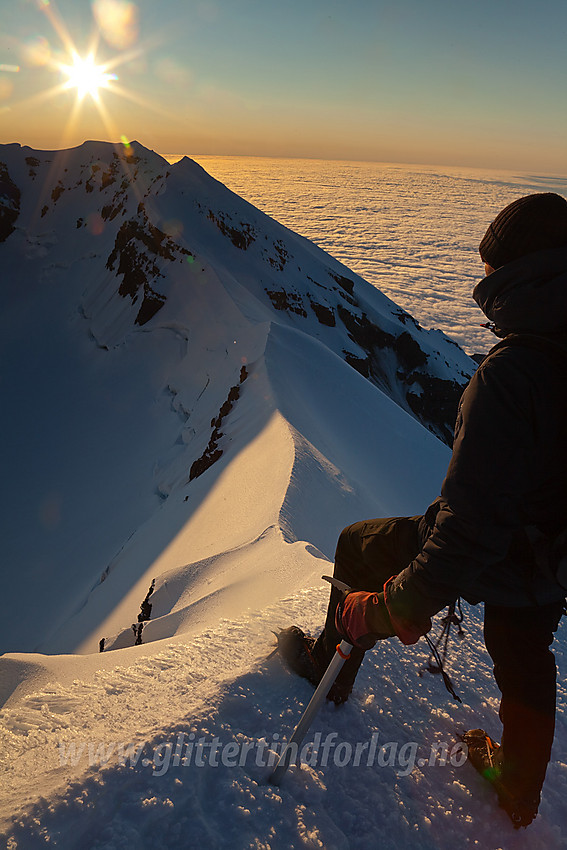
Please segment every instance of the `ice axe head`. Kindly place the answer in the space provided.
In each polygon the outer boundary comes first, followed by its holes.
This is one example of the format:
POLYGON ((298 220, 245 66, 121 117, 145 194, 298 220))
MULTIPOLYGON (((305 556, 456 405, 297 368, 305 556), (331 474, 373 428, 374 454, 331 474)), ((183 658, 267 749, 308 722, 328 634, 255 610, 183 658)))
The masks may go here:
POLYGON ((333 586, 344 593, 349 593, 353 589, 345 583, 339 580, 334 577, 323 575, 322 578, 327 581, 333 586))

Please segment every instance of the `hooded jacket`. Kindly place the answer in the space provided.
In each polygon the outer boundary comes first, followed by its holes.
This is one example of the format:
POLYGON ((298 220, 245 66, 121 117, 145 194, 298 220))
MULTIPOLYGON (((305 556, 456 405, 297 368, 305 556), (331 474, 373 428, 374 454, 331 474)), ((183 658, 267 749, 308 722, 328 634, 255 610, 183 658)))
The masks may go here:
POLYGON ((410 643, 430 628, 430 617, 460 596, 475 604, 480 601, 513 607, 545 604, 561 600, 566 592, 539 571, 523 528, 532 524, 549 533, 558 530, 567 523, 567 394, 565 388, 567 369, 567 246, 527 255, 496 270, 478 284, 472 295, 502 338, 482 362, 461 397, 452 456, 439 498, 426 512, 427 538, 414 562, 386 584, 386 601, 399 635, 406 625, 410 643))

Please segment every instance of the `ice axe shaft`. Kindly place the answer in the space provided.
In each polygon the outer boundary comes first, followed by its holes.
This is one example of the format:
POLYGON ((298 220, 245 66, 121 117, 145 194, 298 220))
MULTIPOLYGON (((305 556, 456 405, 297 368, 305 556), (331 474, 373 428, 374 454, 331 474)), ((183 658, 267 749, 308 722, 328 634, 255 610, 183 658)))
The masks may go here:
MULTIPOLYGON (((312 722, 344 663, 350 654, 352 646, 348 641, 342 640, 337 649, 291 737, 282 751, 269 780, 273 784, 278 786, 291 762, 296 759, 299 753, 299 748, 312 722)), ((347 592, 351 589, 342 582, 332 577, 324 576, 322 577, 343 592, 347 592)))
POLYGON ((349 656, 352 646, 344 639, 339 645, 308 705, 288 742, 284 748, 269 779, 270 783, 278 786, 282 779, 293 758, 295 760, 299 753, 299 748, 313 720, 345 661, 349 656))

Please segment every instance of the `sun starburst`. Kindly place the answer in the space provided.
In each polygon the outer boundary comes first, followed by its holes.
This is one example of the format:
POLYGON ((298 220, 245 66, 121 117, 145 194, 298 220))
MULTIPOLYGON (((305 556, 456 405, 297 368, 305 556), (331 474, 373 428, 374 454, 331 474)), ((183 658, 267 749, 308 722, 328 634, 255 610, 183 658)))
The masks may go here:
MULTIPOLYGON (((60 129, 59 147, 69 147, 77 137, 82 122, 91 130, 97 114, 108 138, 120 138, 127 126, 118 126, 109 103, 105 103, 107 92, 111 100, 122 99, 143 108, 145 114, 157 114, 168 120, 175 120, 175 115, 156 102, 122 84, 115 73, 116 69, 138 62, 148 51, 161 44, 161 37, 157 34, 143 43, 139 43, 138 10, 133 0, 92 0, 94 26, 89 40, 81 33, 80 42, 85 48, 78 47, 56 5, 55 0, 37 0, 38 7, 60 39, 62 49, 55 49, 43 35, 34 38, 22 49, 28 65, 39 70, 46 79, 50 71, 60 76, 57 84, 40 90, 18 101, 11 109, 31 110, 62 95, 76 92, 66 121, 57 125, 60 129)), ((19 72, 19 66, 5 65, 3 71, 19 72)), ((119 121, 123 123, 125 110, 121 109, 119 121)), ((127 71, 122 79, 130 78, 127 71)))
POLYGON ((76 52, 72 58, 72 65, 61 64, 60 69, 68 78, 64 88, 76 88, 79 101, 83 99, 86 95, 90 95, 95 101, 99 101, 99 90, 108 88, 111 81, 116 80, 116 75, 108 73, 105 65, 96 65, 94 54, 90 54, 85 58, 80 57, 76 52))

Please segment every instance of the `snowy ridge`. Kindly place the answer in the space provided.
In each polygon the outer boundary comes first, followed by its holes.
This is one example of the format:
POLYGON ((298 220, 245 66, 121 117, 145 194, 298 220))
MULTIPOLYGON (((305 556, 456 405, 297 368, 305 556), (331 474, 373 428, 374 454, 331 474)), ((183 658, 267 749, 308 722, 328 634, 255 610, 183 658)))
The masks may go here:
MULTIPOLYGON (((466 355, 439 332, 424 332, 411 317, 327 254, 240 200, 188 159, 173 166, 141 147, 88 143, 73 151, 52 153, 5 145, 0 151, 0 248, 4 309, 0 327, 6 412, 3 470, 10 485, 3 508, 3 589, 11 610, 2 618, 0 688, 4 802, 0 814, 10 848, 132 848, 148 838, 153 847, 371 847, 378 832, 385 847, 447 847, 446 814, 452 811, 462 844, 490 839, 505 823, 485 788, 472 793, 453 767, 412 766, 397 776, 394 765, 313 765, 291 771, 281 792, 268 786, 263 765, 187 765, 159 771, 160 748, 181 733, 268 748, 293 728, 312 691, 268 656, 274 644, 270 629, 296 622, 317 632, 323 620, 327 593, 319 577, 330 570, 338 533, 347 523, 370 516, 420 513, 437 494, 450 454, 446 445, 456 398, 473 365, 466 355), (143 760, 121 765, 119 745, 140 744, 143 760), (105 766, 94 758, 99 744, 109 756, 105 766)), ((478 614, 473 611, 468 642, 461 644, 451 668, 465 706, 449 708, 437 677, 416 675, 424 653, 388 641, 367 659, 352 700, 341 714, 327 705, 314 732, 336 732, 345 744, 367 743, 376 731, 391 741, 419 746, 454 738, 456 727, 493 722, 496 696, 479 638, 478 614)), ((562 821, 553 808, 566 782, 562 712, 551 792, 529 839, 514 835, 506 847, 553 847, 562 821)))
MULTIPOLYGON (((133 536, 109 566, 104 578, 77 616, 83 628, 91 615, 96 628, 79 651, 96 651, 99 639, 106 636, 106 650, 133 644, 130 620, 154 577, 151 618, 143 627, 143 641, 158 639, 217 621, 220 611, 236 612, 249 605, 251 594, 258 605, 301 585, 321 568, 304 555, 305 546, 332 561, 337 534, 348 520, 376 513, 412 513, 416 504, 432 499, 449 451, 391 401, 320 344, 295 331, 271 325, 264 356, 250 366, 240 396, 225 419, 230 433, 229 451, 203 477, 180 489, 168 485, 170 497, 153 519, 133 536), (153 559, 157 536, 178 526, 182 528, 159 556, 153 559), (342 396, 334 397, 332 384, 343 375, 349 389, 349 406, 345 412, 342 396), (111 616, 99 622, 100 606, 113 610, 111 616), (187 523, 181 519, 193 505, 197 508, 187 523), (386 501, 379 501, 374 492, 389 494, 386 501), (355 447, 368 443, 363 455, 355 447), (269 415, 258 435, 255 429, 269 415), (186 563, 188 553, 200 556, 186 563), (127 588, 134 575, 137 580, 132 589, 127 588), (219 476, 211 487, 213 471, 219 476)), ((188 467, 184 451, 165 472, 177 485, 188 467)))
MULTIPOLYGON (((331 377, 326 388, 339 399, 351 398, 351 384, 362 387, 359 373, 434 431, 448 436, 460 387, 472 368, 471 360, 439 333, 426 332, 380 293, 303 238, 289 232, 208 176, 201 167, 186 159, 173 166, 136 144, 127 147, 87 142, 73 151, 39 152, 13 145, 2 148, 3 175, 0 209, 8 223, 0 247, 6 273, 2 342, 5 360, 13 364, 7 376, 8 440, 7 475, 14 485, 8 515, 7 562, 20 565, 9 573, 10 596, 34 595, 33 616, 10 624, 3 647, 54 652, 97 649, 98 641, 130 627, 154 577, 147 570, 195 514, 230 453, 233 459, 289 397, 291 378, 282 368, 244 416, 254 381, 262 384, 262 357, 268 341, 293 329, 296 341, 281 352, 287 359, 299 345, 306 358, 324 358, 331 377), (42 432, 35 429, 37 410, 41 410, 42 432)), ((332 557, 331 541, 359 507, 383 509, 370 481, 365 496, 347 500, 352 511, 326 526, 325 555, 332 557)), ((381 421, 381 394, 367 388, 358 440, 374 442, 372 421, 381 421)), ((184 566, 225 550, 222 545, 204 545, 199 531, 182 564, 159 567, 184 566)), ((239 539, 227 541, 231 550, 279 522, 274 511, 265 523, 240 524, 239 539)), ((320 415, 314 406, 311 430, 320 433, 320 415)), ((303 410, 313 406, 306 386, 301 403, 303 410)), ((347 448, 349 439, 345 432, 333 438, 347 448)), ((440 472, 428 490, 434 496, 440 472)))

